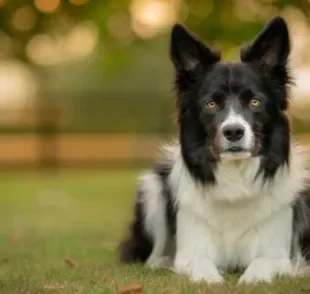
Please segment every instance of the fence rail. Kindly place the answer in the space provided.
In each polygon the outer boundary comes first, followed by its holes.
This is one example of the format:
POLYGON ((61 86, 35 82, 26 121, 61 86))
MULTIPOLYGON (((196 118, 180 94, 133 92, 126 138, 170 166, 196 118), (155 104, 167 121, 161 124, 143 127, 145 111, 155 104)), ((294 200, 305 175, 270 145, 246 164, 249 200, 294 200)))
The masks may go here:
POLYGON ((47 167, 71 165, 100 165, 118 163, 127 163, 139 161, 148 161, 153 159, 157 151, 160 139, 157 135, 151 136, 120 134, 116 135, 96 134, 61 134, 50 137, 43 137, 33 134, 15 135, 0 135, 0 166, 36 166, 47 167))

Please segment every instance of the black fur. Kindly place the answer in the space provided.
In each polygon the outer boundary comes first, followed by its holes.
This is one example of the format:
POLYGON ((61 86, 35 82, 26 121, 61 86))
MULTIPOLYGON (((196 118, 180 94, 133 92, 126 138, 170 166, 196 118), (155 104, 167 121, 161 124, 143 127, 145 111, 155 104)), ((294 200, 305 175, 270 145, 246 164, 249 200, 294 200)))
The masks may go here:
POLYGON ((299 196, 294 204, 293 209, 293 233, 292 252, 298 252, 299 247, 302 254, 306 261, 310 261, 310 181, 307 185, 299 194, 299 196))
POLYGON ((219 63, 220 55, 215 53, 180 25, 176 25, 172 30, 170 54, 175 67, 175 83, 177 95, 177 104, 179 109, 180 141, 184 161, 193 177, 204 184, 209 183, 214 184, 216 180, 213 172, 219 159, 219 152, 217 128, 227 114, 228 105, 234 104, 238 110, 250 124, 256 136, 256 143, 252 151, 253 155, 262 155, 263 159, 258 175, 263 174, 264 180, 271 180, 274 176, 279 167, 289 163, 289 153, 290 131, 288 119, 285 112, 288 105, 288 87, 291 81, 287 67, 290 45, 287 26, 282 18, 274 18, 254 40, 251 44, 241 50, 241 63, 219 63), (254 111, 247 106, 247 101, 254 97, 260 97, 262 106, 254 111), (218 107, 215 111, 207 111, 204 106, 210 100, 215 101, 218 107))
POLYGON ((134 219, 131 224, 129 230, 129 235, 126 239, 122 241, 119 247, 120 257, 121 261, 125 263, 139 262, 143 262, 147 259, 151 252, 153 247, 153 244, 151 239, 146 232, 144 228, 144 211, 143 204, 139 201, 142 195, 141 196, 142 191, 139 190, 137 200, 135 206, 135 212, 134 219))
POLYGON ((288 107, 288 87, 292 82, 287 65, 290 51, 290 43, 288 30, 283 18, 277 17, 267 25, 265 29, 258 35, 252 44, 243 48, 241 52, 241 60, 246 63, 252 64, 252 66, 259 74, 264 86, 264 90, 268 97, 273 99, 277 102, 275 110, 270 108, 269 117, 273 118, 265 125, 263 149, 264 158, 261 165, 260 173, 263 173, 266 180, 273 178, 278 168, 284 164, 288 164, 289 147, 290 139, 290 130, 288 120, 285 113, 288 107))
MULTIPOLYGON (((129 232, 129 236, 125 240, 121 242, 119 249, 121 261, 125 263, 140 262, 145 262, 149 256, 153 248, 153 239, 149 236, 145 230, 143 222, 144 222, 144 213, 145 209, 142 202, 140 201, 143 196, 142 193, 144 193, 141 189, 138 193, 137 200, 135 206, 135 212, 134 219, 130 226, 129 232)), ((158 175, 161 181, 161 185, 163 200, 166 204, 166 222, 169 229, 169 234, 174 237, 176 229, 176 209, 173 202, 170 189, 167 180, 171 167, 169 164, 157 164, 155 167, 153 172, 158 175)))

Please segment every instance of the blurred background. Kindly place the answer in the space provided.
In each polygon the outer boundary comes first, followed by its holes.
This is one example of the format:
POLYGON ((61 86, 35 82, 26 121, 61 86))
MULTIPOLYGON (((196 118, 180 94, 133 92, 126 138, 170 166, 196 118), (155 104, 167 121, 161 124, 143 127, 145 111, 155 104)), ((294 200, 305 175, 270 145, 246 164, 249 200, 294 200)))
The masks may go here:
POLYGON ((170 28, 176 22, 182 22, 210 44, 222 48, 224 59, 236 60, 239 56, 239 46, 254 37, 270 18, 281 14, 289 23, 293 46, 291 61, 296 84, 292 91, 292 106, 293 132, 303 140, 307 140, 307 133, 310 129, 310 118, 308 114, 310 107, 310 32, 309 27, 310 1, 304 0, 187 0, 0 0, 0 168, 32 168, 131 166, 147 163, 153 158, 160 140, 172 137, 175 131, 174 114, 174 97, 172 84, 173 74, 168 52, 170 28))
MULTIPOLYGON (((93 288, 116 278, 116 283, 141 282, 141 275, 135 271, 125 272, 116 265, 115 249, 132 214, 132 210, 140 167, 150 166, 161 140, 172 139, 176 131, 174 111, 173 70, 168 53, 170 29, 175 22, 183 23, 211 45, 222 48, 224 60, 238 60, 240 45, 251 40, 273 16, 281 15, 288 21, 293 46, 291 65, 296 84, 291 93, 293 130, 296 138, 310 145, 310 6, 310 0, 79 0, 0 0, 0 261, 0 293, 42 293, 42 289, 64 289, 56 293, 106 293, 93 288), (81 266, 80 270, 73 270, 63 261, 65 256, 72 256, 81 266)), ((158 284, 150 281, 147 286, 154 284, 156 293, 164 278, 160 275, 158 284)))

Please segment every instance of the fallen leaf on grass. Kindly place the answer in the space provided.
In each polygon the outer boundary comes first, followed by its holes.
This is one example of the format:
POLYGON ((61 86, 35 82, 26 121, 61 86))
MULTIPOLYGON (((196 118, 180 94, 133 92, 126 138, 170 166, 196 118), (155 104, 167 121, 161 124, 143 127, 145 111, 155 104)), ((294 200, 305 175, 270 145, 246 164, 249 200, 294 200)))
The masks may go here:
POLYGON ((124 287, 118 288, 117 293, 121 294, 122 293, 135 293, 142 292, 143 288, 142 285, 138 284, 131 284, 133 285, 129 285, 124 287))
POLYGON ((63 289, 66 287, 62 285, 58 285, 56 284, 54 285, 44 285, 43 284, 42 289, 49 290, 58 290, 63 289))
POLYGON ((5 263, 6 263, 10 260, 9 259, 4 257, 0 257, 0 264, 5 263))
POLYGON ((113 277, 108 275, 106 276, 104 276, 101 281, 102 283, 107 284, 115 284, 115 281, 113 277))
POLYGON ((72 268, 75 268, 79 266, 78 262, 71 258, 72 257, 68 257, 64 259, 65 263, 72 268))
POLYGON ((24 231, 20 229, 16 229, 18 230, 15 230, 12 234, 11 240, 13 245, 16 245, 21 242, 25 235, 24 231))

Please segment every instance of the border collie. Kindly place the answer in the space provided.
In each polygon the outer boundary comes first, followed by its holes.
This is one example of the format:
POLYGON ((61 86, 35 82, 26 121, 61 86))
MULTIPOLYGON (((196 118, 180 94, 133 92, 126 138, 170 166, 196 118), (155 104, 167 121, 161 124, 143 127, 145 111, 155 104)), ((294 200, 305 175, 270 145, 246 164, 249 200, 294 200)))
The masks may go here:
POLYGON ((283 18, 277 16, 267 24, 251 43, 241 49, 241 61, 234 63, 221 62, 220 54, 211 49, 179 23, 172 28, 170 54, 175 70, 175 83, 177 98, 179 129, 178 140, 164 149, 154 168, 142 175, 135 208, 135 217, 131 227, 129 237, 122 242, 120 248, 121 259, 125 262, 144 262, 153 267, 171 265, 173 270, 188 277, 193 281, 204 281, 208 283, 223 283, 222 271, 239 270, 243 271, 238 283, 270 282, 278 275, 294 275, 304 272, 306 263, 310 258, 310 192, 307 180, 308 175, 304 151, 292 142, 287 112, 289 101, 289 87, 292 83, 288 67, 290 48, 289 31, 283 18))

